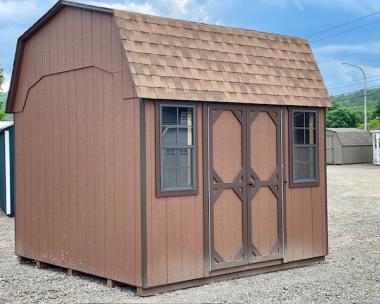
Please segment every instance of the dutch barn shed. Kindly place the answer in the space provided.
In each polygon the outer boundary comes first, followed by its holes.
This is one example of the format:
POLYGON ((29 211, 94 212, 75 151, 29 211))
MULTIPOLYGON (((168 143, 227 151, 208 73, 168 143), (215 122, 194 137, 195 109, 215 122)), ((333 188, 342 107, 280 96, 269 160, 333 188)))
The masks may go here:
POLYGON ((355 128, 327 128, 326 134, 327 164, 345 164, 368 163, 372 163, 372 139, 371 134, 367 131, 355 128))
POLYGON ((16 171, 16 254, 20 257, 91 274, 135 286, 141 295, 257 273, 305 265, 324 258, 327 252, 326 181, 325 158, 325 108, 330 106, 330 100, 308 42, 302 39, 266 33, 157 17, 60 1, 19 39, 7 108, 15 117, 16 171))

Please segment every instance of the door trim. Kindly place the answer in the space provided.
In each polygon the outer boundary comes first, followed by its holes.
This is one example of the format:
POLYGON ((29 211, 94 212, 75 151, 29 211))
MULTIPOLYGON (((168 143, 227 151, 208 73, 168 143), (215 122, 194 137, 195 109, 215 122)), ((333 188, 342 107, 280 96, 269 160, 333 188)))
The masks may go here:
POLYGON ((255 181, 259 181, 257 186, 254 191, 248 190, 248 195, 247 206, 248 210, 247 214, 248 218, 248 230, 249 264, 279 259, 283 259, 283 231, 284 227, 283 208, 283 180, 282 133, 282 111, 280 107, 274 106, 261 106, 247 105, 247 162, 247 179, 253 177, 255 181), (259 251, 252 242, 251 228, 252 224, 251 214, 252 202, 255 196, 258 192, 261 186, 268 187, 277 199, 277 229, 278 239, 271 249, 268 255, 262 257, 259 251), (252 123, 254 122, 260 112, 266 113, 276 126, 276 167, 268 180, 264 181, 260 180, 259 176, 255 172, 251 165, 251 159, 250 152, 251 145, 250 141, 251 139, 250 135, 252 123), (252 252, 256 252, 260 256, 253 258, 252 256, 252 252), (250 112, 255 112, 251 117, 250 112), (277 254, 273 253, 278 250, 277 254))
MULTIPOLYGON (((230 269, 241 266, 248 266, 267 261, 278 260, 284 261, 286 250, 286 220, 285 216, 286 212, 285 207, 285 190, 284 183, 286 183, 284 172, 285 151, 284 148, 285 141, 284 130, 284 112, 282 107, 274 106, 261 106, 237 104, 235 105, 219 103, 204 103, 202 107, 202 113, 203 159, 203 189, 204 207, 203 205, 204 219, 204 276, 209 277, 215 272, 230 269), (247 263, 242 264, 230 262, 229 268, 219 267, 212 267, 213 250, 212 245, 213 239, 211 211, 210 212, 211 193, 210 189, 211 185, 211 176, 210 172, 212 157, 212 150, 211 146, 212 130, 209 125, 213 122, 210 118, 210 109, 214 106, 228 109, 242 107, 245 114, 245 118, 247 119, 248 106, 257 109, 267 110, 273 108, 280 112, 278 117, 280 126, 279 131, 279 137, 277 140, 280 162, 278 168, 280 178, 278 191, 281 201, 278 208, 281 212, 279 218, 280 218, 279 229, 281 230, 279 234, 279 241, 280 251, 278 256, 273 256, 269 259, 257 260, 253 263, 247 263)), ((244 261, 249 257, 246 247, 247 241, 243 246, 245 249, 244 261)), ((247 151, 247 141, 242 141, 244 151, 247 151)), ((245 227, 243 222, 243 229, 248 232, 248 223, 245 227)), ((247 133, 247 127, 244 127, 241 133, 247 133)), ((247 134, 244 135, 247 139, 247 134)))

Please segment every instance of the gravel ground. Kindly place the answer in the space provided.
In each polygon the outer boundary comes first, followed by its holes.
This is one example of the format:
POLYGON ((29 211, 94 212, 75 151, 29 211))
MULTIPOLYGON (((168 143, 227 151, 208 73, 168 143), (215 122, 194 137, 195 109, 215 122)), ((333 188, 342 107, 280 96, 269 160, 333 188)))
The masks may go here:
POLYGON ((83 302, 176 303, 303 303, 380 303, 380 168, 369 165, 352 165, 350 166, 328 166, 328 190, 329 232, 330 252, 325 262, 302 268, 260 275, 173 292, 146 298, 140 298, 135 295, 134 290, 125 287, 112 289, 106 287, 103 280, 88 276, 68 277, 63 269, 55 268, 38 270, 32 265, 19 265, 14 254, 14 221, 0 214, 0 303, 61 302, 83 302))

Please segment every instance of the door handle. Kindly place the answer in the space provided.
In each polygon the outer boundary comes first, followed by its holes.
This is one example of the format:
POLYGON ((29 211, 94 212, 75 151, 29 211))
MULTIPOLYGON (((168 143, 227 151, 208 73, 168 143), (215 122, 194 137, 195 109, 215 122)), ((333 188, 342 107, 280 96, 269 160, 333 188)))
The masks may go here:
POLYGON ((249 186, 254 187, 256 186, 255 182, 253 181, 252 181, 248 183, 249 186))

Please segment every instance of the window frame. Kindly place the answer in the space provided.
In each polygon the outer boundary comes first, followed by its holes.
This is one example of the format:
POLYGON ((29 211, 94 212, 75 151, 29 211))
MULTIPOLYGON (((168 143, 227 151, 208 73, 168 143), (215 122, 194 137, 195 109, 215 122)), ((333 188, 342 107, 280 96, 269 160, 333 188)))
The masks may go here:
POLYGON ((289 186, 291 188, 314 187, 319 187, 320 183, 319 170, 320 172, 319 143, 320 128, 319 123, 320 123, 319 114, 319 109, 314 108, 294 107, 295 108, 290 108, 288 120, 289 124, 289 139, 288 146, 289 160, 289 175, 290 173, 289 186), (294 122, 294 112, 315 113, 315 169, 315 179, 306 179, 295 181, 294 178, 293 166, 294 158, 294 145, 295 147, 294 138, 294 129, 295 131, 294 122))
POLYGON ((198 109, 198 104, 191 102, 159 101, 155 103, 155 129, 156 127, 155 134, 156 139, 155 141, 156 145, 155 150, 155 163, 156 175, 155 173, 156 181, 156 197, 186 196, 192 196, 198 194, 198 169, 199 171, 198 162, 198 121, 197 117, 198 109), (190 189, 182 188, 164 189, 162 186, 162 131, 162 120, 161 109, 164 107, 172 107, 176 108, 180 107, 193 109, 193 137, 194 145, 193 143, 192 169, 191 167, 192 175, 192 179, 193 187, 190 189))

